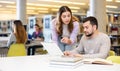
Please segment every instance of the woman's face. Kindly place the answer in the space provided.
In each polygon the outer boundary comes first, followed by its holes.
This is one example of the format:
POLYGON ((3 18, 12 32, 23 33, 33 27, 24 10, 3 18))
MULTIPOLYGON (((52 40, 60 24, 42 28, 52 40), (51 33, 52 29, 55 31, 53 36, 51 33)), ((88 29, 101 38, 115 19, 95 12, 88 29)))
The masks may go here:
POLYGON ((69 24, 71 19, 71 15, 69 11, 65 11, 67 12, 63 12, 61 16, 62 22, 65 24, 69 24))
POLYGON ((33 26, 35 27, 35 31, 39 31, 39 27, 37 26, 33 26))

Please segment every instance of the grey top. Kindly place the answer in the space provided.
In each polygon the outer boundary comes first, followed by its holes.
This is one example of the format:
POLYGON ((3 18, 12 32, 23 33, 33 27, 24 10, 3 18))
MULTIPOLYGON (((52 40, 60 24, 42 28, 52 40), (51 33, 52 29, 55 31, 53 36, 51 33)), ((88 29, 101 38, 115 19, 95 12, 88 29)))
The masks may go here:
POLYGON ((78 47, 71 51, 71 52, 78 53, 84 53, 83 56, 85 58, 106 58, 107 57, 110 50, 111 42, 110 44, 110 39, 106 34, 98 32, 100 33, 95 37, 90 39, 86 38, 86 37, 84 34, 80 41, 80 45, 79 43, 78 47))
POLYGON ((62 37, 70 37, 70 34, 68 30, 68 25, 64 24, 63 25, 63 32, 62 37))
POLYGON ((7 43, 8 48, 11 44, 16 42, 16 38, 14 34, 15 33, 11 33, 9 39, 7 43))

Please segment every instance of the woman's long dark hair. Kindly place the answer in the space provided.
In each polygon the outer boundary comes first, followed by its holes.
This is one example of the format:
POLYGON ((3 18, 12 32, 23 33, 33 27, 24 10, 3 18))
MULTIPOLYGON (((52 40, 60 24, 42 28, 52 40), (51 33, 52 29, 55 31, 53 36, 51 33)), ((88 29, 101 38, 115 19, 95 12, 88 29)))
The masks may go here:
POLYGON ((16 43, 25 43, 27 39, 27 34, 23 25, 21 21, 19 20, 15 20, 14 23, 15 28, 16 32, 14 33, 16 37, 16 43))
POLYGON ((61 35, 62 35, 63 28, 62 24, 63 26, 63 20, 62 22, 61 16, 63 12, 70 12, 71 16, 71 19, 69 24, 68 25, 68 30, 70 34, 73 30, 73 24, 72 17, 72 13, 69 7, 67 6, 64 6, 60 7, 60 8, 57 15, 57 20, 56 29, 58 34, 61 35))

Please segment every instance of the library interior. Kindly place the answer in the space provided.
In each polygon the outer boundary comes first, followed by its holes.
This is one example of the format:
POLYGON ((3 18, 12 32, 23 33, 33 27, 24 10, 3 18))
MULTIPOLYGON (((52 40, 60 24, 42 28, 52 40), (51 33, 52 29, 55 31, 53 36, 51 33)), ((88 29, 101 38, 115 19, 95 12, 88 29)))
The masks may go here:
MULTIPOLYGON (((17 71, 15 70, 22 71, 28 71, 40 70, 42 69, 48 71, 66 71, 65 67, 71 71, 76 71, 80 70, 87 71, 87 66, 90 71, 95 71, 99 69, 101 71, 120 71, 120 0, 0 0, 0 71, 17 71), (64 52, 72 49, 66 48, 71 46, 73 50, 78 47, 82 44, 81 39, 86 35, 90 36, 95 33, 93 33, 94 29, 94 25, 92 25, 92 32, 91 29, 85 32, 85 28, 90 28, 88 27, 83 26, 84 22, 84 20, 91 16, 92 16, 96 18, 98 22, 98 31, 104 33, 109 37, 110 41, 110 49, 107 56, 104 60, 97 58, 92 58, 84 59, 84 57, 79 59, 79 57, 82 57, 85 52, 73 58, 74 54, 72 57, 64 56, 64 52), (92 61, 96 60, 95 59, 99 61, 97 63, 92 65, 92 61), (69 63, 71 62, 68 60, 74 61, 74 59, 78 59, 80 61, 73 62, 69 63), (102 64, 104 65, 102 66, 98 66, 95 64, 102 64), (51 60, 56 60, 56 61, 48 62, 51 60), (67 21, 63 20, 67 16, 66 20, 67 21), (70 69, 74 67, 75 65, 75 69, 70 69), (73 22, 72 26, 67 24, 72 24, 73 22), (23 24, 21 28, 20 24, 23 24), (63 46, 65 47, 63 48, 59 48, 63 46), (59 55, 63 56, 59 58, 59 55), (15 64, 19 64, 16 67, 15 64), (54 64, 51 67, 50 64, 54 64), (76 27, 77 23, 79 26, 76 27), (22 67, 22 62, 24 62, 23 65, 22 67), (69 16, 71 16, 69 21, 69 16), (19 24, 20 25, 18 27, 17 24, 19 24), (63 61, 58 61, 60 59, 63 61), (59 66, 63 66, 61 67, 59 69, 59 66), (95 67, 97 69, 92 69, 95 67), (69 14, 70 15, 65 15, 65 14, 69 14), (59 59, 55 59, 57 58, 57 56, 59 59), (85 63, 85 59, 87 63, 85 63), (67 41, 63 41, 66 40, 67 38, 67 41), (13 64, 9 63, 12 62, 13 64), (55 65, 60 64, 57 66, 55 65), (66 24, 68 22, 70 23, 66 24), (61 8, 64 7, 63 9, 61 8), (66 11, 63 10, 65 9, 66 11), (78 32, 73 32, 76 31, 78 32)), ((97 51, 88 51, 88 53, 93 53, 97 51)), ((89 42, 94 40, 88 40, 88 44, 89 42)), ((84 52, 88 49, 83 49, 84 52)), ((105 40, 104 39, 100 41, 107 41, 105 40)), ((83 46, 84 48, 84 44, 83 42, 83 46)), ((92 46, 87 45, 90 47, 92 46)), ((99 44, 102 45, 102 43, 99 44)))

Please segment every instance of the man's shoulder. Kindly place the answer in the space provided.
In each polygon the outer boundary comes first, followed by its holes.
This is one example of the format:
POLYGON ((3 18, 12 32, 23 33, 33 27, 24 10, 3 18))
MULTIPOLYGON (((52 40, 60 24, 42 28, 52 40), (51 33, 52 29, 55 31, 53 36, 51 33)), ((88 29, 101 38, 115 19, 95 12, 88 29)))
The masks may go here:
POLYGON ((99 36, 103 39, 110 39, 108 35, 104 33, 100 32, 100 35, 99 36))
POLYGON ((98 33, 102 36, 110 37, 106 34, 101 32, 98 33))

